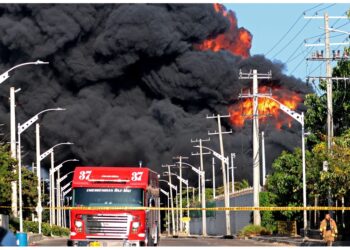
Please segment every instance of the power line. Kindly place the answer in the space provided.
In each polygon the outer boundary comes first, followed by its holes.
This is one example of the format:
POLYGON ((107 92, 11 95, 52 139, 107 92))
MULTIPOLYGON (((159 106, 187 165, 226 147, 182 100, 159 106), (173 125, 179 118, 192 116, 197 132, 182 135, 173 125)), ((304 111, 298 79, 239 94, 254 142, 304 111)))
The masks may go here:
POLYGON ((266 56, 280 44, 289 33, 295 26, 303 15, 306 12, 316 8, 324 4, 321 4, 323 3, 319 4, 311 8, 304 10, 304 11, 296 20, 284 35, 279 39, 277 43, 275 43, 271 49, 266 53, 265 52, 265 56, 266 56))
POLYGON ((311 20, 312 19, 308 20, 298 33, 281 49, 271 58, 274 58, 278 55, 293 42, 300 34, 307 26, 310 22, 311 20))
POLYGON ((337 4, 335 3, 330 5, 320 9, 316 11, 316 13, 329 8, 337 4))

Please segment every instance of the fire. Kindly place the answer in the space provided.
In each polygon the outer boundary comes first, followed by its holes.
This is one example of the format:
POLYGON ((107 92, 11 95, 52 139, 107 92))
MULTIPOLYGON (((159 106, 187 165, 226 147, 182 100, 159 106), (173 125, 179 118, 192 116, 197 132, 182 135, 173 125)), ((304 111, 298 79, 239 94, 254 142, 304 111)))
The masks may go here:
MULTIPOLYGON (((258 98, 258 104, 259 120, 264 121, 268 119, 274 119, 276 128, 280 129, 284 124, 291 128, 292 121, 293 119, 280 110, 278 103, 270 99, 266 98, 258 98)), ((252 98, 245 98, 242 103, 233 105, 229 107, 230 120, 233 125, 237 127, 242 127, 247 119, 251 119, 253 114, 253 103, 252 98)), ((295 110, 302 99, 298 94, 289 90, 277 91, 278 89, 274 87, 274 92, 278 92, 280 95, 272 95, 272 97, 292 110, 295 110)), ((259 88, 259 93, 269 93, 268 87, 264 86, 259 88)))
POLYGON ((214 4, 214 8, 216 12, 220 13, 228 19, 230 23, 230 27, 228 31, 222 34, 221 34, 214 38, 205 40, 200 44, 196 45, 195 47, 200 50, 211 50, 215 52, 222 50, 229 50, 232 54, 240 56, 246 58, 250 56, 250 51, 252 39, 251 33, 247 30, 243 28, 238 28, 237 24, 237 20, 234 12, 230 10, 228 12, 223 5, 219 4, 214 4))

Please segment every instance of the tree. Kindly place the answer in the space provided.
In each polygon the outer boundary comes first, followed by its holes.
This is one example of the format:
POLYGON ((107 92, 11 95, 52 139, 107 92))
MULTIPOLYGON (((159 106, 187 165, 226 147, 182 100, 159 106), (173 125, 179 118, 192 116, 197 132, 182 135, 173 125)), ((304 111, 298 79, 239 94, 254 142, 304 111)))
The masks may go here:
MULTIPOLYGON (((320 90, 324 93, 321 95, 317 95, 316 93, 310 94, 305 96, 305 103, 307 110, 305 117, 305 122, 307 129, 317 134, 321 137, 326 134, 327 114, 327 106, 326 85, 326 81, 321 81, 320 86, 320 90)), ((333 80, 333 115, 334 131, 334 135, 341 135, 345 131, 350 128, 350 86, 348 85, 348 81, 338 80, 339 81, 333 80)), ((332 77, 349 77, 350 73, 350 61, 339 61, 336 66, 333 70, 332 77)), ((349 54, 350 50, 345 49, 349 54)))
MULTIPOLYGON (((7 214, 11 214, 11 192, 12 194, 11 186, 11 182, 18 179, 18 174, 13 173, 13 169, 18 170, 17 161, 10 156, 9 146, 5 144, 0 144, 0 207, 0 213, 7 214)), ((33 172, 29 171, 27 168, 23 167, 22 170, 22 188, 23 208, 31 207, 32 208, 36 206, 37 198, 37 182, 36 177, 33 172)), ((27 209, 23 210, 24 217, 29 216, 31 211, 27 209)))

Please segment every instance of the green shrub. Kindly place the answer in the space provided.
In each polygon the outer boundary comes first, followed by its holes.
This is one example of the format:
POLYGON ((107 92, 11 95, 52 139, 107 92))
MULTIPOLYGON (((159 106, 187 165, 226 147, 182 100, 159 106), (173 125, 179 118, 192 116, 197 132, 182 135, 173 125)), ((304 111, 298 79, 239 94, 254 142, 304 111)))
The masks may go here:
POLYGON ((49 223, 42 223, 42 234, 45 236, 50 236, 51 234, 51 227, 49 223))
MULTIPOLYGON (((42 234, 45 236, 69 236, 70 232, 71 231, 67 228, 60 227, 55 225, 52 226, 48 223, 43 222, 42 225, 42 234)), ((38 222, 24 220, 23 223, 23 230, 26 232, 38 233, 38 222)), ((13 232, 18 231, 19 231, 19 222, 17 218, 11 218, 9 227, 13 232)))
POLYGON ((39 229, 38 231, 38 223, 33 221, 25 221, 24 219, 23 224, 23 228, 25 232, 27 232, 38 233, 39 229))
POLYGON ((256 225, 250 224, 246 226, 238 233, 242 236, 246 236, 261 235, 268 235, 272 233, 267 229, 264 227, 256 225))
POLYGON ((51 231, 52 235, 57 236, 68 236, 70 234, 70 230, 66 228, 58 227, 60 226, 53 225, 51 229, 51 231))

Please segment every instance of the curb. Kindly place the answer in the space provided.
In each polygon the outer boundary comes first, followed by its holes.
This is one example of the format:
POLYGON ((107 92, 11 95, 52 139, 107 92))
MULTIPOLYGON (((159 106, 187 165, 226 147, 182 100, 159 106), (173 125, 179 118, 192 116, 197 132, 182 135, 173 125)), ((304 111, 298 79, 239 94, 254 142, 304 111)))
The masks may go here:
POLYGON ((28 245, 31 245, 37 242, 42 240, 43 239, 43 235, 41 234, 28 234, 28 245))
POLYGON ((271 238, 253 237, 248 237, 248 239, 259 241, 267 242, 272 243, 282 243, 295 246, 324 246, 324 242, 322 241, 312 241, 306 240, 304 241, 303 239, 295 241, 296 240, 281 239, 275 238, 271 238))

